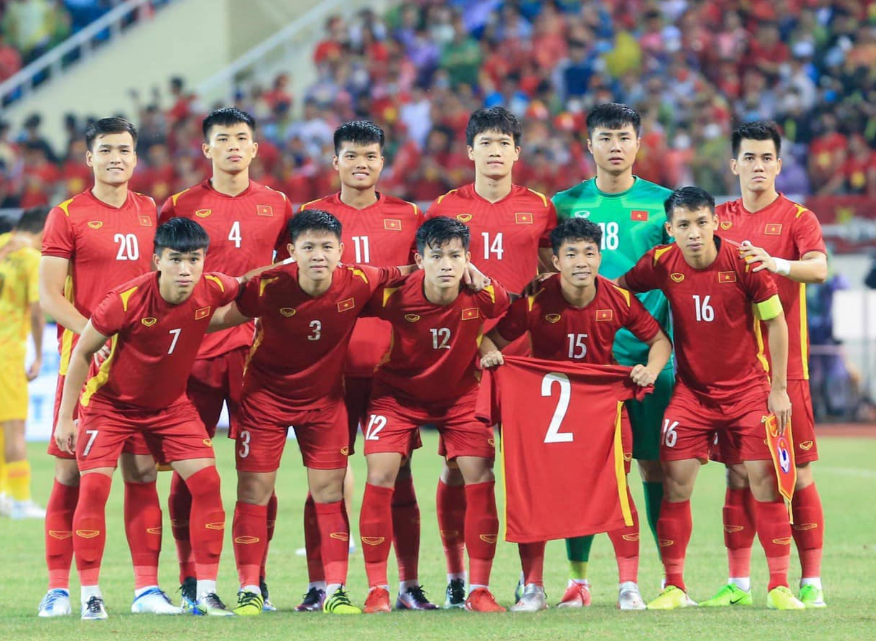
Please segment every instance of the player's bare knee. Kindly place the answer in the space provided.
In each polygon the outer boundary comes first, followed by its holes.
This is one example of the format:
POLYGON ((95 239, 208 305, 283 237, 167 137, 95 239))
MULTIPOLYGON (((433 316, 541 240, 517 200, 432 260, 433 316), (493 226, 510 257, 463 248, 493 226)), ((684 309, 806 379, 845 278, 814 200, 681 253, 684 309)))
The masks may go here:
POLYGON ((80 483, 80 475, 77 463, 75 459, 70 459, 56 458, 55 469, 55 478, 59 484, 71 487, 78 487, 80 483))
POLYGON ((308 488, 311 495, 316 503, 332 503, 341 501, 343 498, 344 484, 344 479, 346 475, 346 468, 330 470, 316 469, 308 468, 307 472, 308 482, 308 488))
POLYGON ((638 460, 637 462, 640 475, 643 482, 648 483, 659 483, 663 481, 664 476, 660 461, 648 460, 638 460))
POLYGON ((459 467, 459 471, 466 485, 491 482, 495 480, 492 467, 493 462, 489 459, 478 457, 458 457, 457 462, 459 467))
POLYGON ((124 453, 119 457, 119 464, 123 480, 127 483, 150 483, 156 481, 157 477, 157 469, 155 459, 150 455, 136 455, 124 453))
POLYGON ((444 485, 457 486, 463 485, 465 482, 463 475, 459 468, 458 463, 454 460, 448 461, 446 459, 440 477, 444 485))
POLYGON ((274 490, 271 474, 264 473, 242 472, 238 471, 237 498, 239 502, 257 505, 267 505, 274 490))
POLYGON ((749 488, 749 480, 744 464, 737 464, 735 465, 728 465, 726 469, 726 476, 727 488, 735 490, 749 488))
POLYGON ((745 463, 745 468, 748 474, 752 494, 757 501, 762 502, 771 502, 776 500, 779 496, 777 484, 771 461, 750 461, 745 463))

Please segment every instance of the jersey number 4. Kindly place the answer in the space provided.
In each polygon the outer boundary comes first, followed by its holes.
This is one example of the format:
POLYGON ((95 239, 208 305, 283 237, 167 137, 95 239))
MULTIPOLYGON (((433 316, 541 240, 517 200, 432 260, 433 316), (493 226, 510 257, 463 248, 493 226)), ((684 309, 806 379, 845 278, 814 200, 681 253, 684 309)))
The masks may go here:
POLYGON ((541 391, 541 397, 551 397, 553 388, 555 383, 559 385, 559 399, 544 439, 544 443, 572 443, 574 438, 573 433, 559 431, 569 407, 571 395, 571 384, 567 375, 553 372, 543 376, 541 391))

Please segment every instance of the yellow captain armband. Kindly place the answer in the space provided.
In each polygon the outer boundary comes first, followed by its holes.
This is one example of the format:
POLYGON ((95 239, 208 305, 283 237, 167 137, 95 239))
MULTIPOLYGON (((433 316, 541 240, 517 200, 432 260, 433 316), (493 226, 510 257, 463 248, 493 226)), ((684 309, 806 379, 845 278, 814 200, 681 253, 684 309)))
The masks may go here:
POLYGON ((755 303, 754 307, 757 315, 760 320, 767 321, 771 320, 779 315, 783 310, 781 303, 777 294, 766 300, 759 303, 755 303))

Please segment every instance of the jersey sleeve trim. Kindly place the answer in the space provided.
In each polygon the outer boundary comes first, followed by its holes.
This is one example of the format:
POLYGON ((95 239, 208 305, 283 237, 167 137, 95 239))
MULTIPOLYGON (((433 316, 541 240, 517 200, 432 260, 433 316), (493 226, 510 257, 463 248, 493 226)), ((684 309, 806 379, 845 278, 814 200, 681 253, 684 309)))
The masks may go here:
POLYGON ((389 299, 400 287, 394 287, 392 288, 386 288, 383 290, 382 305, 385 308, 389 299))
POLYGON ((672 244, 664 247, 655 248, 653 256, 653 262, 655 266, 659 261, 662 256, 673 249, 676 245, 672 244))
POLYGON ((75 197, 67 200, 61 203, 57 206, 65 215, 69 217, 69 205, 71 204, 75 197))
POLYGON ((545 195, 535 190, 528 188, 527 187, 528 190, 540 198, 547 209, 548 206, 548 201, 545 195))
POLYGON ((457 189, 453 189, 442 195, 438 197, 439 198, 435 201, 434 205, 440 205, 443 200, 448 196, 458 191, 457 189))
POLYGON ((132 296, 138 288, 138 285, 132 288, 120 293, 119 297, 122 303, 123 309, 126 313, 128 311, 128 307, 129 301, 132 296))
POLYGON ((206 275, 205 278, 206 280, 214 282, 219 288, 221 292, 225 293, 225 287, 220 278, 216 276, 212 275, 206 275))
POLYGON ((171 200, 174 206, 176 206, 178 200, 182 195, 190 190, 190 188, 188 188, 171 196, 171 200))
POLYGON ((759 318, 764 321, 767 321, 777 317, 783 310, 777 293, 766 300, 755 304, 755 311, 759 318))
POLYGON ((303 204, 299 207, 299 212, 306 210, 308 207, 324 199, 320 198, 319 198, 307 202, 303 204))
POLYGON ((91 398, 100 388, 104 386, 109 379, 110 370, 115 356, 118 339, 117 333, 111 340, 111 349, 110 354, 107 359, 103 362, 97 374, 90 379, 86 384, 85 389, 80 400, 80 406, 87 407, 91 398))
POLYGON ((621 294, 624 299, 626 303, 628 308, 631 306, 630 295, 629 291, 616 285, 613 285, 614 289, 621 294))

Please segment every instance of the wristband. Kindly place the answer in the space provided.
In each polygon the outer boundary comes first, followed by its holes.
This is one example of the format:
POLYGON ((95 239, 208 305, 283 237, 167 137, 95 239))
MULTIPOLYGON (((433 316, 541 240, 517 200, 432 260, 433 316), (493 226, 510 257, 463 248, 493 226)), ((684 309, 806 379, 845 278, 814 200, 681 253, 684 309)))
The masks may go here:
POLYGON ((784 276, 788 276, 790 272, 791 262, 785 259, 774 257, 774 261, 776 265, 776 273, 784 276))

